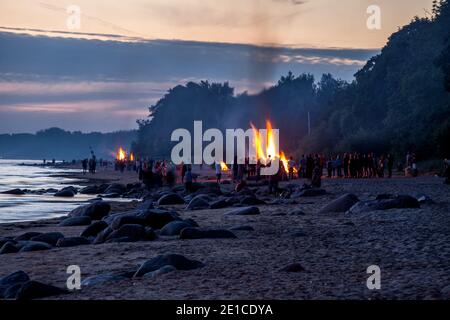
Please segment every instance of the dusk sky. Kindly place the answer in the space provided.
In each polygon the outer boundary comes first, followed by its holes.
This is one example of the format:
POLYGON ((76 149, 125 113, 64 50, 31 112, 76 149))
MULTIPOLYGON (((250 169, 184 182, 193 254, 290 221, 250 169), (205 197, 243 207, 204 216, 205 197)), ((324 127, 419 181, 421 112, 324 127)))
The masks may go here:
POLYGON ((0 133, 32 132, 53 126, 69 130, 94 131, 112 131, 136 128, 136 119, 146 117, 149 106, 157 101, 169 88, 190 81, 207 80, 217 82, 229 81, 238 93, 245 91, 253 93, 274 83, 283 74, 291 70, 296 74, 307 72, 314 74, 319 81, 321 73, 329 73, 346 80, 352 80, 355 72, 384 46, 390 34, 409 22, 413 17, 430 15, 432 0, 230 0, 226 1, 208 0, 76 0, 66 1, 0 0, 0 133), (381 9, 381 29, 370 30, 366 23, 370 15, 366 9, 375 4, 381 9), (69 28, 67 7, 75 5, 81 10, 79 27, 69 28))

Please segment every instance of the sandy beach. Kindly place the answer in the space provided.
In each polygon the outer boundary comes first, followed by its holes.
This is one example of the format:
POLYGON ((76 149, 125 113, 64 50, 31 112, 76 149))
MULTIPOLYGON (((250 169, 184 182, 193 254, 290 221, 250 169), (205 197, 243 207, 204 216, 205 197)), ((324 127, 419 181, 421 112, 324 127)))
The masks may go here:
MULTIPOLYGON (((94 276, 135 272, 142 263, 161 254, 180 254, 190 259, 202 262, 204 267, 187 271, 178 270, 153 277, 129 278, 87 286, 66 295, 55 296, 48 299, 283 299, 291 300, 304 299, 450 299, 450 206, 449 187, 439 178, 432 176, 413 178, 396 177, 392 179, 354 180, 332 179, 322 181, 327 194, 314 197, 300 197, 278 204, 257 205, 261 214, 249 216, 226 215, 235 208, 186 210, 186 205, 171 205, 159 207, 176 211, 181 219, 194 219, 202 229, 228 229, 238 226, 250 226, 249 230, 234 230, 235 239, 182 239, 178 236, 158 236, 157 240, 120 243, 108 243, 53 249, 44 251, 11 253, 0 256, 0 277, 22 269, 34 280, 64 288, 68 276, 66 272, 68 265, 79 265, 82 281, 94 276), (362 201, 375 199, 379 194, 401 194, 416 197, 426 195, 429 199, 418 208, 389 209, 356 213, 344 212, 320 212, 324 206, 348 192, 354 194, 362 201), (366 285, 367 267, 377 264, 381 270, 381 290, 369 290, 366 285), (285 272, 282 268, 294 263, 302 265, 300 272, 285 272)), ((58 227, 60 219, 0 225, 0 236, 13 238, 26 232, 61 232, 65 237, 78 236, 86 227, 58 227)), ((132 182, 134 174, 112 175, 100 171, 90 183, 96 183, 108 177, 109 181, 132 182)), ((137 207, 139 202, 118 203, 111 200, 111 214, 129 211, 137 207)), ((234 185, 221 185, 222 192, 230 192, 234 185)), ((264 187, 255 187, 253 191, 263 193, 264 187)), ((293 181, 300 185, 305 181, 293 181)))

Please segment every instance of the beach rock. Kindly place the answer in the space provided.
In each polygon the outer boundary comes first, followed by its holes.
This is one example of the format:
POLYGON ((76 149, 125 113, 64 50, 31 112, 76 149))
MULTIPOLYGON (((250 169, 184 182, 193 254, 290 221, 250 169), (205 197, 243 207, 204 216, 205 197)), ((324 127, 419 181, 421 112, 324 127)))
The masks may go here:
POLYGON ((31 241, 26 241, 26 242, 23 246, 19 251, 20 252, 29 252, 40 251, 49 250, 53 247, 47 243, 43 242, 31 241))
POLYGON ((164 226, 160 231, 160 235, 171 236, 179 235, 181 231, 185 228, 193 227, 194 226, 190 223, 185 221, 172 221, 164 226))
POLYGON ((212 209, 219 209, 229 207, 231 205, 230 202, 225 199, 222 199, 215 201, 210 204, 209 208, 212 209))
POLYGON ((82 237, 66 237, 68 238, 63 238, 59 239, 56 245, 56 247, 72 247, 76 246, 87 245, 91 244, 91 243, 88 238, 82 237))
POLYGON ((154 258, 147 261, 141 265, 133 277, 141 277, 150 272, 158 270, 165 266, 172 266, 178 270, 183 270, 187 271, 203 267, 204 265, 202 262, 191 260, 181 255, 175 254, 168 254, 164 255, 160 255, 154 258))
POLYGON ((127 190, 126 186, 122 184, 116 183, 114 183, 107 187, 103 193, 106 194, 116 194, 120 195, 126 192, 127 190))
POLYGON ((289 213, 290 216, 305 216, 306 214, 306 213, 299 209, 296 209, 290 212, 289 213))
POLYGON ((136 208, 139 210, 143 212, 145 212, 151 209, 154 209, 153 200, 147 200, 143 202, 136 208))
POLYGON ((377 200, 361 201, 352 206, 347 213, 351 214, 355 214, 373 211, 387 210, 392 209, 405 209, 420 208, 420 204, 416 198, 409 196, 397 196, 391 200, 390 198, 386 199, 377 200))
POLYGON ((145 232, 143 240, 148 241, 153 241, 157 239, 157 235, 153 228, 149 227, 146 227, 145 230, 145 232))
POLYGON ((9 286, 14 285, 20 283, 24 283, 30 280, 29 276, 23 271, 19 270, 4 277, 0 278, 0 286, 9 286))
POLYGON ((14 241, 12 237, 0 237, 0 249, 5 243, 9 242, 13 242, 14 243, 17 241, 14 241))
POLYGON ((108 227, 103 230, 99 232, 93 242, 93 244, 99 244, 104 243, 109 235, 114 231, 111 227, 108 227))
POLYGON ((14 238, 15 241, 27 241, 34 237, 41 235, 43 234, 39 232, 27 232, 23 234, 14 238))
POLYGON ((243 207, 245 208, 240 208, 226 213, 226 215, 244 216, 255 215, 259 215, 260 213, 260 212, 259 208, 255 207, 243 207))
POLYGON ((58 224, 58 226, 62 227, 66 227, 83 226, 90 225, 92 221, 90 217, 86 216, 79 216, 77 217, 70 217, 66 219, 65 219, 58 224))
POLYGON ((82 287, 85 286, 93 286, 110 282, 115 282, 124 280, 128 279, 128 278, 122 275, 108 273, 106 274, 89 277, 85 279, 81 282, 82 287))
POLYGON ((319 189, 314 188, 310 189, 306 189, 298 192, 293 193, 291 196, 291 198, 308 197, 316 197, 326 195, 326 190, 322 189, 319 189))
POLYGON ((305 270, 302 265, 298 263, 294 263, 286 266, 278 270, 281 272, 291 272, 295 273, 300 272, 306 271, 305 270))
POLYGON ((197 195, 199 196, 195 196, 189 203, 187 207, 187 210, 201 210, 209 208, 209 204, 207 200, 204 195, 197 195))
POLYGON ((21 247, 17 246, 16 242, 7 242, 1 247, 0 251, 0 255, 2 254, 6 254, 15 253, 19 252, 20 248, 21 247))
POLYGON ((29 281, 24 283, 18 291, 16 297, 17 300, 30 300, 34 299, 50 297, 51 296, 55 296, 68 293, 67 291, 60 288, 54 286, 48 285, 35 281, 29 281))
POLYGON ((22 195, 26 194, 26 192, 20 189, 14 189, 10 190, 1 192, 2 194, 15 195, 22 195))
POLYGON ((31 241, 42 242, 46 243, 52 246, 55 246, 59 239, 64 238, 64 236, 62 233, 58 232, 49 232, 51 233, 46 233, 33 237, 30 239, 31 241))
POLYGON ((83 216, 87 216, 91 218, 93 220, 100 220, 104 217, 108 215, 111 209, 111 207, 109 203, 101 201, 98 201, 93 203, 78 207, 70 212, 69 215, 71 217, 83 216))
POLYGON ((105 189, 101 190, 100 190, 98 186, 94 185, 95 186, 89 186, 82 188, 79 192, 80 194, 93 195, 103 193, 105 189))
POLYGON ((259 199, 255 197, 249 196, 244 196, 240 202, 241 205, 253 206, 256 205, 262 205, 266 204, 264 201, 259 199))
POLYGON ((77 194, 77 190, 73 187, 67 187, 60 190, 53 195, 56 197, 73 197, 77 194))
POLYGON ((166 265, 157 270, 144 274, 143 278, 154 278, 158 276, 172 272, 177 270, 174 266, 170 265, 166 265))
POLYGON ((11 300, 16 298, 18 292, 21 288, 23 284, 24 283, 18 283, 16 284, 11 286, 4 290, 3 297, 5 299, 11 299, 11 300))
POLYGON ((142 225, 128 224, 130 225, 125 225, 121 226, 118 230, 113 231, 106 239, 107 243, 108 241, 127 238, 127 241, 122 241, 125 242, 134 242, 142 240, 145 236, 145 229, 142 225))
POLYGON ((220 239, 233 238, 237 238, 235 234, 228 230, 222 229, 204 229, 194 228, 190 227, 192 228, 185 228, 181 230, 180 235, 180 239, 220 239))
POLYGON ((231 231, 254 231, 254 228, 250 226, 235 226, 228 229, 231 231))
POLYGON ((108 224, 104 221, 96 221, 90 225, 83 231, 81 232, 80 236, 83 237, 87 238, 92 237, 96 237, 100 232, 108 227, 108 224))
POLYGON ((0 278, 0 299, 4 298, 5 299, 11 299, 15 298, 15 293, 22 284, 30 280, 28 275, 25 272, 21 271, 17 271, 13 273, 2 278, 0 278))
POLYGON ((324 207, 318 212, 321 213, 339 213, 348 211, 352 206, 356 204, 359 200, 357 196, 353 194, 346 194, 342 196, 333 201, 324 207))
POLYGON ((163 196, 157 201, 158 205, 172 205, 185 204, 185 202, 183 198, 179 195, 175 193, 171 193, 163 196))
POLYGON ((143 219, 144 221, 145 226, 147 226, 151 227, 155 229, 161 229, 167 224, 173 221, 180 220, 180 219, 175 213, 167 211, 155 209, 151 209, 147 211, 148 212, 138 214, 138 217, 143 219))
POLYGON ((434 202, 429 196, 425 195, 419 195, 415 198, 418 200, 419 204, 433 204, 434 202))
POLYGON ((137 215, 123 215, 125 216, 120 216, 114 219, 110 225, 114 230, 120 229, 119 228, 123 225, 130 224, 134 224, 145 225, 145 222, 144 218, 136 216, 137 215))

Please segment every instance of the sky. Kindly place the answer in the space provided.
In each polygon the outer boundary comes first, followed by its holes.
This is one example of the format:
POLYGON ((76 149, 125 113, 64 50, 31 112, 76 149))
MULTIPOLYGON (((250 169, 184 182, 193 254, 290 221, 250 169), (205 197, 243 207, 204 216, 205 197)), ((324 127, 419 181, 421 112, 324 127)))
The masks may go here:
POLYGON ((237 93, 245 91, 254 93, 276 82, 279 77, 291 70, 296 74, 306 72, 314 74, 318 81, 323 72, 350 81, 357 70, 362 67, 367 59, 379 52, 393 32, 416 16, 429 16, 432 0, 229 0, 129 0, 125 1, 105 0, 0 0, 0 133, 32 132, 54 126, 69 130, 94 131, 111 131, 136 128, 136 119, 146 117, 150 106, 165 94, 171 87, 191 81, 209 80, 215 82, 229 81, 237 93), (380 22, 379 28, 368 28, 366 20, 374 18, 380 22), (367 9, 374 4, 379 8, 380 15, 373 16, 374 12, 367 9))

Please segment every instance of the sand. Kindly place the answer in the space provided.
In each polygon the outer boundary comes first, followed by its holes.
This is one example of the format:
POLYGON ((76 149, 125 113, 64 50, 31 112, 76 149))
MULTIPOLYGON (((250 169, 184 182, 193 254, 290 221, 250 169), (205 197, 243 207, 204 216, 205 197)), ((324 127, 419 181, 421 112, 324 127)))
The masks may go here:
MULTIPOLYGON (((128 270, 159 254, 177 253, 204 263, 205 267, 190 271, 177 271, 150 279, 131 279, 84 288, 68 295, 58 296, 51 299, 286 299, 449 299, 450 271, 450 189, 439 178, 428 176, 415 179, 405 178, 362 180, 324 180, 324 188, 330 193, 326 196, 302 199, 298 205, 259 206, 262 215, 249 217, 232 217, 223 215, 232 209, 184 211, 182 206, 174 206, 183 218, 193 218, 203 227, 226 228, 238 225, 251 225, 256 231, 234 231, 238 239, 180 240, 176 237, 164 237, 152 242, 92 245, 37 252, 0 255, 0 277, 18 270, 26 271, 33 279, 64 288, 67 277, 66 270, 69 265, 80 265, 83 279, 91 276, 128 270), (396 209, 353 215, 342 213, 318 214, 319 209, 339 196, 349 192, 354 193, 361 199, 371 199, 382 193, 396 193, 414 195, 425 194, 434 200, 434 204, 422 205, 421 209, 396 209), (367 267, 377 264, 381 269, 381 290, 367 290, 367 267), (282 272, 278 269, 292 263, 300 263, 306 271, 297 273, 282 272), (274 216, 275 213, 289 212, 299 208, 307 214, 303 216, 274 216), (307 236, 295 238, 290 234, 302 230, 307 236)), ((0 225, 0 236, 18 235, 27 231, 59 231, 68 236, 78 235, 84 227, 61 228, 56 225, 58 220, 0 225)), ((113 204, 113 212, 120 212, 135 206, 136 202, 125 204, 113 204)))

